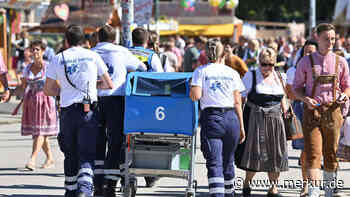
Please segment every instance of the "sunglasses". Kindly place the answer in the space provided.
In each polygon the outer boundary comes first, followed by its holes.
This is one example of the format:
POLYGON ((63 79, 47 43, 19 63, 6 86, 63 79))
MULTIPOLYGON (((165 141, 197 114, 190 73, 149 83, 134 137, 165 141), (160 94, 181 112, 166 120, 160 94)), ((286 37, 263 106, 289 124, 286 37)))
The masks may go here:
POLYGON ((261 67, 268 67, 268 66, 272 67, 276 64, 273 64, 261 63, 261 67))

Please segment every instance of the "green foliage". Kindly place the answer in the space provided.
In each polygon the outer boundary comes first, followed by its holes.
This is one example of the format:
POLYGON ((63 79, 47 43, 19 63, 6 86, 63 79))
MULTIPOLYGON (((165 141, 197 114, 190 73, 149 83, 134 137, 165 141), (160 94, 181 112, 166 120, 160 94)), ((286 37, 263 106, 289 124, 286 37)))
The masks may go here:
MULTIPOLYGON (((236 15, 240 18, 247 20, 273 21, 280 22, 289 22, 293 21, 302 22, 308 21, 309 15, 310 0, 245 0, 241 0, 236 10, 236 15)), ((331 22, 334 11, 336 0, 316 0, 316 16, 318 22, 331 22)))

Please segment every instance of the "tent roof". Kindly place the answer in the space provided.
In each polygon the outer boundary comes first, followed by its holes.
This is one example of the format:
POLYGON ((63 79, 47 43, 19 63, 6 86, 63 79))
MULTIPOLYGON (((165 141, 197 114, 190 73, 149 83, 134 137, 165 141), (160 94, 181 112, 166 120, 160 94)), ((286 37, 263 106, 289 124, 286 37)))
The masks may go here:
POLYGON ((233 36, 234 34, 235 28, 239 28, 237 27, 242 25, 235 25, 231 23, 232 24, 226 24, 206 25, 200 25, 184 24, 180 24, 177 31, 160 31, 160 35, 162 36, 173 35, 177 34, 189 36, 200 36, 198 35, 207 36, 215 36, 226 37, 233 36))

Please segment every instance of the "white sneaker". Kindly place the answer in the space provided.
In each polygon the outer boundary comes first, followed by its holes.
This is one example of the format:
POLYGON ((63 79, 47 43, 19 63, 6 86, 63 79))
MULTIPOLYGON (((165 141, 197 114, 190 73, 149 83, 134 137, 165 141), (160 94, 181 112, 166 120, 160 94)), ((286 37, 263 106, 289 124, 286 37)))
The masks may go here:
POLYGON ((308 194, 309 197, 319 197, 320 195, 320 188, 319 187, 315 187, 310 185, 309 187, 308 194))

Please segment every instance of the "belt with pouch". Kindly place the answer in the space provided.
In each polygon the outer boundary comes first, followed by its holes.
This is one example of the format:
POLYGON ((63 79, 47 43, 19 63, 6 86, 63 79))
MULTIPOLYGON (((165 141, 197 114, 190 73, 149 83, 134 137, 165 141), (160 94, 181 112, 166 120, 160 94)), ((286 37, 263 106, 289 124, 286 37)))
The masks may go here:
MULTIPOLYGON (((74 103, 66 107, 61 107, 61 109, 62 111, 74 108, 75 109, 79 109, 83 110, 84 108, 84 104, 82 103, 74 103)), ((98 102, 92 102, 94 103, 90 104, 90 110, 94 110, 98 108, 98 102)))
POLYGON ((204 109, 204 111, 211 112, 215 112, 213 111, 217 112, 221 112, 223 113, 234 110, 234 108, 232 107, 221 107, 223 108, 219 107, 208 107, 204 109))

